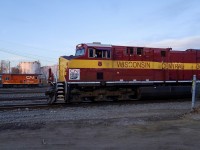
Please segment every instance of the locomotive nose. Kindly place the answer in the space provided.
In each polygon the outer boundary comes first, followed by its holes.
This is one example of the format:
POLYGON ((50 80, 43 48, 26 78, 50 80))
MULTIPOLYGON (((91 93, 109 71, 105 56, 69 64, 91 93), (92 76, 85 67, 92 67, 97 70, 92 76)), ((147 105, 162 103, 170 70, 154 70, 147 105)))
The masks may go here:
POLYGON ((59 59, 59 75, 58 80, 61 81, 66 81, 64 80, 68 77, 65 76, 68 76, 68 71, 70 58, 67 56, 61 56, 59 59))

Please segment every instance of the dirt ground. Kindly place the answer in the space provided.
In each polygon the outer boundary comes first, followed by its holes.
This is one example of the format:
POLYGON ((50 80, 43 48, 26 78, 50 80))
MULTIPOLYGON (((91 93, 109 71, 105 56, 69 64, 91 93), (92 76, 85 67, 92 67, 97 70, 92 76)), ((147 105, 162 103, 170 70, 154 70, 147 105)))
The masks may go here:
POLYGON ((137 123, 133 123, 136 118, 130 115, 128 116, 114 117, 106 119, 85 119, 50 121, 37 121, 33 123, 25 122, 3 123, 0 127, 0 150, 14 150, 51 149, 55 150, 63 149, 72 150, 87 149, 92 150, 97 149, 114 150, 118 149, 151 150, 199 150, 200 146, 200 114, 198 110, 194 113, 189 113, 188 110, 184 110, 175 115, 171 115, 174 112, 165 110, 165 114, 161 117, 152 117, 155 111, 155 110, 146 112, 150 115, 140 115, 137 119, 137 123), (170 115, 165 115, 169 113, 170 115))

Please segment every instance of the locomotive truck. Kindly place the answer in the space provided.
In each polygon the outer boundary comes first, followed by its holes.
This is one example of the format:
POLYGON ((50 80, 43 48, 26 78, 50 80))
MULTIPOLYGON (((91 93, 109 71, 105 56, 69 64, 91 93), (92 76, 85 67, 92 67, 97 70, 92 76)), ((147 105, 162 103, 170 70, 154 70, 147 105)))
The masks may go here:
MULTIPOLYGON (((198 80, 200 77, 200 52, 198 49, 176 50, 172 50, 172 48, 157 48, 147 47, 129 46, 109 45, 96 42, 94 43, 88 43, 78 44, 76 47, 75 55, 67 56, 61 56, 59 59, 59 77, 55 80, 51 82, 52 87, 45 93, 48 95, 48 103, 53 103, 59 99, 63 99, 66 103, 86 101, 127 100, 136 100, 144 98, 179 98, 191 96, 192 75, 196 75, 198 80)), ((52 73, 50 73, 51 80, 53 77, 52 73)))

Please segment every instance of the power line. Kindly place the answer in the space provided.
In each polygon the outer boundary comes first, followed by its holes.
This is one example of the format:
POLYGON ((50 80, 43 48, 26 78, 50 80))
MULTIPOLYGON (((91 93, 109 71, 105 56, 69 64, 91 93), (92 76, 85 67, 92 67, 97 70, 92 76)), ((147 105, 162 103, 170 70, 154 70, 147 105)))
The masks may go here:
POLYGON ((42 50, 49 51, 49 49, 41 48, 40 48, 33 46, 23 44, 14 42, 7 41, 0 39, 1 42, 4 42, 10 44, 14 45, 12 44, 17 45, 25 47, 32 48, 35 50, 37 49, 38 50, 42 50))
POLYGON ((19 54, 18 52, 8 49, 0 48, 0 51, 6 53, 8 53, 14 55, 20 56, 25 58, 34 59, 38 59, 38 57, 42 58, 42 60, 53 63, 57 63, 55 61, 51 61, 52 59, 56 59, 54 58, 47 57, 45 59, 44 56, 35 55, 34 53, 34 57, 32 54, 24 53, 23 51, 23 54, 19 54))

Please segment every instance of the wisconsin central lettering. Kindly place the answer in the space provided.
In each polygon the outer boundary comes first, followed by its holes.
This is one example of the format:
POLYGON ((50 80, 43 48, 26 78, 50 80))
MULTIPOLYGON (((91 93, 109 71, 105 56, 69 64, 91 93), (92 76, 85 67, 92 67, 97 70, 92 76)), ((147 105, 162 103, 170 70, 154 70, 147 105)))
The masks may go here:
POLYGON ((163 69, 171 69, 180 70, 184 70, 184 64, 182 63, 163 63, 162 66, 163 69))
POLYGON ((141 62, 133 61, 117 61, 117 68, 131 68, 146 69, 150 69, 151 67, 151 66, 150 62, 146 62, 142 61, 141 62))

